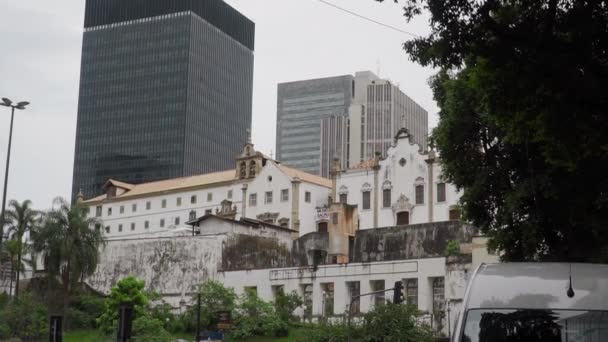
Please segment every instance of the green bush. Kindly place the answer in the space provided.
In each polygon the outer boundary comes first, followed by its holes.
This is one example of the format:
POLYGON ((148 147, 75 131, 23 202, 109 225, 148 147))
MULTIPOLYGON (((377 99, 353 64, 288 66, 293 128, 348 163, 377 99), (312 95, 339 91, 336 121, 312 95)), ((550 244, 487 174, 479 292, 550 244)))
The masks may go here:
POLYGON ((71 298, 69 306, 65 314, 65 326, 67 330, 82 329, 89 329, 97 327, 97 319, 104 313, 104 300, 102 297, 85 294, 79 294, 71 298))
POLYGON ((172 337, 165 329, 161 320, 147 316, 142 316, 135 319, 133 323, 133 341, 138 342, 140 341, 145 342, 168 342, 172 341, 172 337))
MULTIPOLYGON (((199 286, 198 292, 201 296, 201 325, 202 329, 212 330, 216 328, 217 322, 217 311, 232 311, 235 309, 237 296, 232 288, 226 288, 222 283, 212 280, 204 283, 199 286)), ((190 332, 195 332, 197 321, 197 293, 191 299, 191 306, 183 316, 179 319, 185 331, 190 332)))
MULTIPOLYGON (((350 329, 352 341, 361 342, 433 342, 432 332, 429 327, 425 325, 419 324, 417 320, 419 313, 415 307, 404 305, 387 304, 378 306, 373 310, 364 314, 363 319, 359 322, 353 322, 350 329)), ((306 341, 317 342, 341 342, 347 340, 349 328, 345 322, 333 324, 329 323, 325 324, 321 324, 312 328, 306 337, 306 341)))
POLYGON ((261 299, 257 295, 254 291, 247 291, 240 299, 235 313, 234 326, 229 332, 230 336, 235 339, 243 339, 255 336, 284 335, 288 328, 287 323, 281 320, 277 314, 272 304, 261 299))
POLYGON ((274 303, 274 307, 279 319, 288 324, 294 323, 300 320, 299 318, 293 314, 296 309, 304 304, 302 299, 295 290, 290 293, 286 294, 281 290, 277 292, 274 303))
POLYGON ((163 326, 163 322, 159 318, 150 317, 153 310, 150 306, 150 302, 149 295, 156 296, 144 290, 145 284, 142 280, 129 276, 119 281, 116 286, 112 288, 109 297, 105 299, 105 306, 104 311, 97 321, 102 332, 107 335, 116 334, 119 316, 119 308, 122 303, 128 303, 132 304, 135 317, 133 324, 133 336, 135 341, 146 341, 161 342, 170 340, 170 336, 163 326))
POLYGON ((24 340, 37 340, 48 334, 47 309, 35 298, 28 292, 22 292, 18 298, 8 302, 0 313, 0 339, 18 338, 24 340))
POLYGON ((448 256, 460 255, 460 245, 459 241, 455 240, 449 240, 446 246, 445 253, 446 258, 448 256))

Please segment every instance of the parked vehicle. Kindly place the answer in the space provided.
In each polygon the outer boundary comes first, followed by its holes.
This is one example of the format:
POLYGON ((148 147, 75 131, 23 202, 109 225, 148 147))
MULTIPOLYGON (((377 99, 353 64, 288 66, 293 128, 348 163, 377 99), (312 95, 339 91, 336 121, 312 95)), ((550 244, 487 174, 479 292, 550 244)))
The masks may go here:
POLYGON ((469 282, 461 312, 451 342, 513 342, 517 341, 536 342, 608 342, 608 265, 599 264, 559 263, 504 263, 502 264, 483 264, 478 267, 469 282))

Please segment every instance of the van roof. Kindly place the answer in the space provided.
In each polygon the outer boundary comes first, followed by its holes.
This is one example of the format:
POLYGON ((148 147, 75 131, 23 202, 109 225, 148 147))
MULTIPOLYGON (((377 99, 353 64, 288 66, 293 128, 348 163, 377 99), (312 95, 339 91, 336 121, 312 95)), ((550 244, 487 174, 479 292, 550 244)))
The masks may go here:
POLYGON ((466 309, 482 308, 539 309, 608 310, 608 265, 601 264, 563 263, 504 263, 500 264, 482 264, 477 271, 469 290, 466 309), (569 283, 570 265, 572 270, 572 284, 575 294, 573 298, 566 296, 569 283))

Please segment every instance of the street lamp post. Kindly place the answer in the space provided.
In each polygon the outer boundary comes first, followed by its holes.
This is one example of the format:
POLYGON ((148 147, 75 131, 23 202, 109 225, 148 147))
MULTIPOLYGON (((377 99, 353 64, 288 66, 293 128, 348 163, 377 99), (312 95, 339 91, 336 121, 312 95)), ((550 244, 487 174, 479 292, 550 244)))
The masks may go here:
POLYGON ((4 236, 5 212, 6 199, 7 193, 7 185, 9 170, 10 159, 12 139, 13 126, 14 116, 15 109, 24 110, 29 103, 24 101, 13 104, 13 102, 7 98, 2 98, 1 106, 10 107, 11 109, 11 116, 9 134, 8 150, 7 155, 5 174, 3 193, 2 201, 2 205, 0 215, 0 253, 1 255, 2 243, 4 236))

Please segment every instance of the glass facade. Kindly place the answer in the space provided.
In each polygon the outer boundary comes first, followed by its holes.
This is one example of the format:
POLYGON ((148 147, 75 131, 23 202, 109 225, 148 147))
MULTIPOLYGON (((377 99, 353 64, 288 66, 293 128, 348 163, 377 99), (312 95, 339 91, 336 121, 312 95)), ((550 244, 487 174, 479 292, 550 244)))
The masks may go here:
POLYGON ((87 0, 81 67, 80 89, 72 193, 72 198, 81 189, 86 198, 101 193, 102 185, 111 177, 131 184, 222 170, 233 168, 233 158, 246 142, 251 123, 253 68, 253 23, 220 0, 198 1, 168 1, 152 0, 145 2, 130 0, 87 0))
POLYGON ((346 143, 342 128, 345 123, 352 98, 352 85, 353 77, 349 75, 278 84, 277 117, 277 128, 276 147, 277 159, 283 163, 310 173, 328 176, 331 168, 331 159, 336 155, 342 158, 341 148, 346 143))

